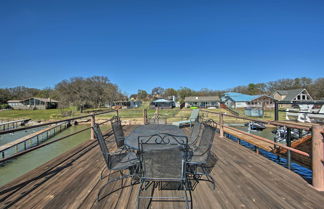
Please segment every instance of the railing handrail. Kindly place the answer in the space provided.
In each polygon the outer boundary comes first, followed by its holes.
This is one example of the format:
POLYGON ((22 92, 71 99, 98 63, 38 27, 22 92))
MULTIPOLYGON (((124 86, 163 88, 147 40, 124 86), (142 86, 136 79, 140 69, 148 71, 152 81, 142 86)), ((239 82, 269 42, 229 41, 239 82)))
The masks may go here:
POLYGON ((309 157, 311 156, 307 153, 297 149, 289 147, 285 145, 278 143, 272 141, 266 138, 259 136, 248 133, 235 128, 229 126, 223 125, 225 127, 229 129, 234 130, 240 133, 245 134, 249 136, 251 136, 261 141, 263 141, 277 146, 291 151, 307 157, 309 157))
POLYGON ((222 115, 235 118, 247 120, 258 122, 264 123, 268 124, 270 122, 268 121, 262 120, 249 118, 240 116, 237 116, 225 113, 226 112, 214 112, 206 110, 202 110, 200 111, 205 112, 213 114, 222 115))
MULTIPOLYGON (((255 138, 256 139, 261 140, 259 141, 264 141, 271 144, 278 146, 296 153, 307 157, 309 157, 311 156, 307 153, 297 149, 289 147, 285 145, 280 144, 270 140, 263 137, 252 134, 246 132, 229 126, 223 125, 222 126, 232 130, 234 130, 242 134, 244 134, 255 138)), ((221 126, 221 124, 217 122, 213 121, 215 120, 209 119, 215 124, 221 126)))
POLYGON ((236 118, 246 120, 268 124, 276 126, 285 126, 290 128, 294 128, 306 130, 311 130, 311 127, 309 126, 298 124, 289 124, 289 122, 280 121, 282 122, 276 121, 268 121, 257 119, 250 118, 246 117, 238 116, 233 115, 222 112, 214 112, 206 110, 202 110, 200 111, 205 112, 218 115, 222 115, 224 116, 236 118))
MULTIPOLYGON (((48 128, 50 129, 38 134, 33 133, 31 133, 36 135, 33 135, 16 144, 13 144, 13 145, 1 150, 0 148, 0 152, 3 152, 14 147, 23 143, 26 141, 27 141, 36 137, 39 135, 43 134, 45 132, 49 131, 58 127, 64 123, 60 123, 62 124, 57 124, 56 126, 50 127, 48 128)), ((12 142, 9 142, 9 143, 2 145, 4 146, 12 142)), ((22 139, 20 138, 16 140, 22 139)), ((41 129, 44 130, 46 129, 41 129)), ((27 136, 29 136, 28 134, 27 136)), ((15 139, 14 141, 16 141, 15 139)), ((1 145, 0 147, 2 147, 1 145)))
MULTIPOLYGON (((62 140, 64 139, 80 133, 90 129, 93 127, 91 126, 86 128, 85 128, 71 134, 69 134, 65 136, 63 136, 55 140, 49 142, 43 143, 41 144, 24 151, 18 153, 6 158, 0 159, 0 164, 4 162, 17 157, 28 153, 35 150, 51 144, 62 140)), ((101 125, 112 120, 112 118, 111 118, 99 123, 97 124, 100 125, 101 125)))
POLYGON ((105 114, 118 111, 119 110, 108 110, 110 111, 105 111, 103 112, 90 114, 82 116, 75 117, 61 120, 50 122, 40 124, 31 126, 25 127, 14 129, 2 131, 0 131, 0 135, 4 134, 11 133, 19 131, 26 130, 39 127, 46 126, 63 122, 65 122, 80 119, 95 116, 105 114))
POLYGON ((22 119, 13 121, 9 121, 0 123, 0 126, 9 124, 14 123, 18 123, 19 122, 31 120, 32 119, 27 118, 29 119, 22 119))

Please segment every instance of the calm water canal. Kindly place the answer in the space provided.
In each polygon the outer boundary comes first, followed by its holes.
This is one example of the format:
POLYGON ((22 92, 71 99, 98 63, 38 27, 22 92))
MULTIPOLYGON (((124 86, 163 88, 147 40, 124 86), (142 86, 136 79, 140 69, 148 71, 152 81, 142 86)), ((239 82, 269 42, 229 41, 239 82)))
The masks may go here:
MULTIPOLYGON (((52 144, 31 152, 12 160, 4 165, 0 167, 0 186, 1 186, 9 182, 31 170, 47 162, 52 159, 86 141, 90 139, 90 130, 88 130, 78 134, 62 140, 63 141, 56 142, 52 144)), ((58 134, 52 138, 47 141, 50 141, 88 127, 88 125, 79 125, 75 126, 72 126, 58 134)), ((6 141, 8 142, 18 138, 24 135, 23 133, 18 133, 20 134, 10 135, 13 137, 8 139, 8 137, 4 140, 5 137, 2 137, 1 143, 5 143, 2 141, 6 141)), ((104 130, 106 128, 101 128, 104 130)), ((32 133, 33 131, 28 132, 32 133)))

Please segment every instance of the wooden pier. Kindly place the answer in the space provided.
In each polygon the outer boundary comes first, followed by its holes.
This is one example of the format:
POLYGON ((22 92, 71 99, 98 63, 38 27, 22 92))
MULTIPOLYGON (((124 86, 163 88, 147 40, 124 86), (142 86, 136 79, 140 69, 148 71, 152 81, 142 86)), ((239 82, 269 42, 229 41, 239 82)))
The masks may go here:
MULTIPOLYGON (((205 182, 200 182, 192 193, 193 208, 200 209, 225 208, 289 208, 294 209, 299 208, 304 209, 323 208, 324 202, 324 194, 314 189, 300 176, 285 168, 226 138, 222 138, 217 135, 214 141, 212 161, 214 165, 210 173, 216 181, 216 187, 214 191, 211 185, 205 182)), ((130 181, 116 182, 106 187, 105 196, 100 202, 96 200, 99 188, 106 183, 107 179, 99 181, 100 172, 105 165, 96 140, 89 141, 37 168, 0 188, 0 208, 102 208, 125 208, 132 209, 136 207, 136 200, 138 185, 130 186, 130 181)), ((180 202, 166 202, 152 202, 151 208, 183 208, 184 204, 180 202)), ((176 191, 163 191, 155 190, 153 194, 158 195, 162 193, 172 194, 176 191)), ((125 126, 125 134, 129 133, 135 126, 125 126)), ((112 135, 107 140, 113 140, 112 135)))
POLYGON ((18 139, 4 145, 0 146, 0 156, 2 156, 2 158, 8 157, 6 153, 10 150, 12 155, 28 149, 39 144, 44 141, 58 133, 67 128, 69 123, 65 122, 66 123, 62 123, 55 125, 53 125, 41 130, 18 139))
POLYGON ((3 131, 11 129, 14 129, 22 125, 24 125, 29 121, 32 119, 21 119, 23 120, 19 120, 4 122, 0 123, 0 130, 3 131))

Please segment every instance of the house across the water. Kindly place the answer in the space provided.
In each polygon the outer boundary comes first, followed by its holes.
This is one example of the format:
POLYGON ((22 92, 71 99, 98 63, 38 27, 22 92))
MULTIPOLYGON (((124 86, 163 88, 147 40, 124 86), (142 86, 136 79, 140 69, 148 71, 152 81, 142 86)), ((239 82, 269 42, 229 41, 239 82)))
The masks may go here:
POLYGON ((250 107, 254 107, 270 109, 274 108, 275 101, 276 101, 273 97, 266 95, 256 95, 256 98, 255 98, 248 102, 248 106, 250 107))
POLYGON ((194 107, 205 108, 209 108, 213 107, 215 108, 219 108, 220 104, 220 100, 218 96, 193 96, 189 97, 185 97, 185 107, 194 107))
POLYGON ((150 105, 152 109, 153 108, 157 108, 158 107, 162 109, 167 109, 174 108, 176 106, 175 102, 171 100, 162 99, 159 99, 152 101, 150 105))
POLYGON ((142 101, 136 100, 132 100, 128 101, 114 101, 112 105, 113 106, 121 106, 122 108, 123 109, 136 108, 141 106, 142 105, 142 101))
POLYGON ((228 107, 233 108, 242 108, 249 107, 249 102, 259 97, 259 95, 250 95, 234 92, 225 92, 221 99, 224 104, 228 107))
POLYGON ((54 109, 58 107, 58 104, 59 102, 53 99, 49 98, 41 98, 34 97, 23 100, 11 100, 7 101, 8 105, 13 109, 54 109))
POLYGON ((273 93, 273 98, 279 101, 285 101, 289 102, 300 101, 313 101, 313 99, 306 89, 292 89, 290 90, 278 90, 273 93))

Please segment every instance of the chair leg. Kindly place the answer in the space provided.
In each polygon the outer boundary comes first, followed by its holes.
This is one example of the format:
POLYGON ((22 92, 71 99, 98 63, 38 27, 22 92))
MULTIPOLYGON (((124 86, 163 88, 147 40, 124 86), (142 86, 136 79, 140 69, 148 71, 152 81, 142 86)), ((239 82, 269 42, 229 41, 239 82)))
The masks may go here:
POLYGON ((215 181, 213 177, 207 172, 205 167, 203 165, 202 167, 203 171, 207 178, 209 182, 213 184, 213 190, 215 190, 215 181))
POLYGON ((203 165, 193 165, 191 166, 192 168, 191 172, 193 173, 193 178, 198 182, 200 181, 198 180, 207 181, 213 184, 213 190, 215 190, 216 186, 214 178, 210 175, 206 169, 207 168, 203 165), (203 172, 201 173, 196 173, 198 167, 200 167, 201 168, 203 172), (205 175, 207 179, 208 180, 202 179, 201 180, 202 175, 205 175))
POLYGON ((97 196, 97 201, 101 200, 100 199, 100 197, 99 199, 101 193, 105 187, 109 184, 119 180, 122 180, 126 178, 133 177, 129 175, 121 175, 123 176, 110 180, 106 183, 100 188, 98 193, 97 196))
POLYGON ((100 180, 104 179, 103 178, 103 174, 106 169, 106 167, 105 165, 100 174, 100 180))
POLYGON ((191 192, 189 189, 188 191, 187 185, 186 187, 187 182, 184 182, 184 187, 185 197, 186 209, 192 208, 190 209, 194 208, 192 206, 192 198, 189 199, 191 200, 189 201, 187 193, 189 191, 190 194, 190 198, 191 196, 191 192), (189 203, 190 201, 190 206, 189 207, 189 203))

